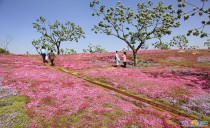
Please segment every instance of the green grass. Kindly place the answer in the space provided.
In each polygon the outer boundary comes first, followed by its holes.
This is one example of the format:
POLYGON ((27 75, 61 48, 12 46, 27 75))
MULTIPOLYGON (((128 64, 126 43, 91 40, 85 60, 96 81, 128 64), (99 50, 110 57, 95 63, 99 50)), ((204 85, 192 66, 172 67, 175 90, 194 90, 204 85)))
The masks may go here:
POLYGON ((87 111, 83 110, 77 113, 72 115, 71 118, 73 123, 77 123, 82 117, 85 113, 87 111))
POLYGON ((115 109, 115 110, 104 112, 103 115, 110 118, 120 117, 124 115, 125 114, 122 110, 118 109, 115 109))
POLYGON ((186 90, 175 88, 174 87, 173 92, 170 93, 170 96, 176 98, 179 96, 186 95, 188 94, 188 91, 186 90))
POLYGON ((3 98, 0 98, 0 118, 3 122, 4 127, 7 128, 27 128, 28 126, 29 118, 27 114, 27 112, 24 108, 24 107, 27 102, 27 98, 23 96, 15 96, 11 95, 3 98))
POLYGON ((103 107, 109 108, 112 108, 112 104, 110 103, 105 103, 104 102, 103 107))

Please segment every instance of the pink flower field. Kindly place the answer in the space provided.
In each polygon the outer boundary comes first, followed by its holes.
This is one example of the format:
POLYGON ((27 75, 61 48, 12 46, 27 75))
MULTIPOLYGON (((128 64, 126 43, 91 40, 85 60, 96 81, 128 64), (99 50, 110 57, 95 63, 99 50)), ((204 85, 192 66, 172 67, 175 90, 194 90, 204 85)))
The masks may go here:
MULTIPOLYGON (((23 109, 27 110, 27 114, 29 119, 27 123, 27 127, 34 128, 50 127, 54 128, 61 127, 79 128, 96 127, 114 127, 118 128, 131 127, 147 127, 158 128, 165 127, 169 128, 174 127, 182 127, 181 121, 191 121, 191 119, 179 116, 175 116, 169 112, 160 110, 153 106, 138 100, 133 99, 113 91, 108 90, 70 74, 61 71, 49 66, 42 64, 40 56, 14 55, 8 55, 0 54, 0 77, 2 80, 2 86, 7 86, 17 90, 18 95, 27 97, 27 101, 23 109)), ((210 95, 209 62, 205 63, 201 63, 202 67, 189 67, 172 64, 173 58, 168 61, 163 60, 159 61, 153 60, 161 65, 157 66, 144 66, 134 67, 128 64, 128 68, 114 67, 114 53, 102 53, 100 54, 86 54, 64 55, 57 56, 55 63, 57 66, 62 67, 70 71, 78 73, 84 77, 96 80, 109 84, 114 87, 124 90, 132 94, 138 95, 142 97, 146 97, 157 102, 168 105, 185 112, 189 114, 193 114, 210 117, 210 95)), ((138 55, 139 59, 151 60, 151 58, 147 59, 146 55, 156 53, 165 55, 165 51, 145 51, 138 55)), ((199 56, 208 56, 209 52, 202 52, 199 56)), ((128 55, 129 61, 133 60, 130 52, 128 55)), ((179 62, 186 61, 185 55, 179 62)), ((0 105, 0 110, 7 106, 0 105)))
POLYGON ((108 67, 112 66, 111 62, 115 59, 114 58, 112 54, 108 53, 106 54, 82 54, 68 55, 59 56, 59 57, 56 61, 59 66, 62 66, 68 69, 72 69, 77 70, 82 69, 93 68, 97 68, 108 67))

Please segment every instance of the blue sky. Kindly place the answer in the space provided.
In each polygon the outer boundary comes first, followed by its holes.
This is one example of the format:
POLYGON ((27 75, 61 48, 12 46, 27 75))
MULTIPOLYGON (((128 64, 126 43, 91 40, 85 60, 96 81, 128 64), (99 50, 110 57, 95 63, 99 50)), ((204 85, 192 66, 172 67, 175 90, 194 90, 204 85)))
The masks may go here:
MULTIPOLYGON (((61 47, 66 48, 74 48, 78 52, 82 52, 83 49, 87 48, 88 44, 91 43, 95 45, 100 45, 107 50, 110 51, 123 50, 121 49, 128 47, 125 43, 116 37, 108 36, 104 34, 96 34, 90 30, 93 28, 94 24, 98 24, 101 19, 100 17, 91 17, 92 11, 89 6, 91 0, 0 0, 0 39, 5 39, 6 35, 12 37, 12 41, 9 43, 8 48, 10 52, 18 54, 23 54, 27 52, 34 54, 36 54, 36 50, 31 43, 33 39, 37 39, 41 36, 33 27, 32 23, 36 21, 41 15, 46 19, 52 23, 56 20, 58 20, 63 23, 70 21, 82 27, 85 33, 85 39, 79 39, 79 42, 77 44, 75 41, 71 42, 65 42, 61 44, 61 47)), ((196 16, 185 22, 181 21, 181 27, 177 29, 174 29, 172 35, 163 37, 163 40, 168 42, 176 35, 186 34, 188 29, 193 27, 199 26, 200 17, 196 16)), ((187 37, 189 41, 189 45, 195 45, 201 48, 205 48, 204 43, 208 38, 201 39, 198 37, 192 37, 187 37)), ((123 4, 136 8, 136 3, 145 1, 147 0, 120 0, 123 4)), ((110 6, 117 2, 117 0, 101 0, 101 2, 107 6, 110 6)), ((177 6, 177 0, 164 0, 168 4, 173 4, 173 6, 177 6)), ((200 0, 196 0, 196 2, 193 0, 194 4, 200 4, 200 0)), ((152 49, 151 43, 154 43, 150 41, 151 42, 146 42, 149 44, 149 48, 152 49)), ((205 30, 210 32, 210 28, 206 27, 205 30)), ((208 1, 207 5, 209 6, 210 2, 208 1)), ((152 1, 158 1, 154 0, 152 1)))

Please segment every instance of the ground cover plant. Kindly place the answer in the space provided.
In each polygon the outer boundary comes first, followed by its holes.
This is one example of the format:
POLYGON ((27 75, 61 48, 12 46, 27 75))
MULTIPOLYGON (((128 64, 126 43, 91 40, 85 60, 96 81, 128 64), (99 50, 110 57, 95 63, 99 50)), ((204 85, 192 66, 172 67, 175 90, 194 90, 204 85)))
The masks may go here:
MULTIPOLYGON (((33 39, 32 44, 39 55, 31 55, 28 53, 34 51, 24 51, 28 55, 16 55, 11 53, 8 49, 8 45, 11 41, 11 37, 7 36, 5 40, 0 40, 0 128, 93 128, 171 128, 194 127, 208 127, 210 120, 210 42, 209 38, 204 44, 209 49, 197 49, 196 42, 191 36, 196 36, 202 38, 207 38, 209 34, 207 32, 210 20, 205 18, 210 16, 210 8, 207 6, 208 0, 190 3, 185 0, 178 0, 170 3, 162 1, 150 1, 122 2, 119 0, 116 3, 98 0, 90 0, 87 4, 62 2, 58 3, 51 2, 50 7, 56 7, 62 4, 59 12, 53 13, 53 9, 48 8, 53 16, 54 22, 48 21, 42 16, 32 23, 37 32, 41 34, 39 38, 33 39), (85 33, 83 30, 87 31, 88 40, 95 43, 110 42, 105 45, 115 44, 117 47, 116 41, 102 38, 102 36, 95 37, 91 34, 89 26, 94 34, 103 34, 114 37, 124 43, 128 50, 124 48, 119 53, 120 58, 124 58, 120 63, 118 60, 118 52, 108 52, 98 44, 94 46, 90 43, 87 49, 83 49, 83 53, 78 54, 74 49, 70 48, 63 49, 68 45, 60 45, 66 42, 78 42, 81 38, 85 38, 85 33), (85 8, 75 11, 76 8, 69 8, 68 5, 78 5, 74 7, 89 5, 91 12, 86 11, 80 15, 71 15, 71 18, 80 24, 76 24, 71 21, 60 23, 67 18, 68 12, 77 12, 84 11, 85 8), (164 35, 182 34, 174 37, 170 42, 165 42, 164 35), (142 50, 149 48, 150 44, 161 50, 142 50), (186 34, 190 37, 193 46, 188 46, 188 40, 186 34), (184 22, 193 17, 197 19, 190 23, 184 22), (57 52, 56 58, 52 57, 49 51, 53 52, 57 52), (184 26, 177 34, 175 29, 184 26), (170 50, 172 46, 181 50, 170 50), (118 63, 125 64, 119 67, 118 63), (92 15, 94 19, 87 18, 92 15), (196 23, 200 20, 200 26, 196 23), (74 10, 68 11, 66 8, 74 10), (67 16, 62 16, 65 12, 67 16), (127 67, 125 61, 127 58, 127 67), (184 33, 187 29, 188 33, 184 33), (51 65, 47 62, 50 61, 51 65)), ((21 8, 10 8, 9 12, 20 11, 19 14, 25 13, 21 8)), ((21 25, 24 21, 17 24, 26 32, 28 30, 28 25, 21 25)), ((11 26, 3 26, 9 31, 15 31, 17 27, 11 26)), ((12 44, 14 52, 24 52, 22 48, 18 49, 12 44)), ((36 4, 28 2, 27 10, 35 9, 29 7, 36 4)), ((18 47, 26 41, 15 41, 18 47)), ((17 39, 23 39, 17 30, 17 39)), ((3 2, 5 7, 12 4, 3 2)), ((1 10, 6 12, 8 8, 1 10)), ((10 21, 8 17, 3 19, 10 21)), ((27 39, 34 35, 28 35, 27 39)), ((25 19, 23 16, 18 19, 25 19)), ((201 43, 203 39, 198 39, 201 43)), ((75 46, 76 50, 80 47, 75 46)))
POLYGON ((5 128, 13 127, 17 127, 26 128, 28 125, 28 117, 27 112, 24 108, 27 102, 27 98, 23 96, 19 96, 16 90, 8 86, 2 86, 2 78, 0 78, 0 120, 0 127, 7 127, 5 128))
MULTIPOLYGON (((126 97, 111 91, 106 91, 97 87, 92 84, 87 82, 80 78, 58 71, 51 67, 42 64, 41 59, 36 59, 41 56, 11 55, 4 55, 0 54, 0 76, 2 79, 2 86, 9 87, 17 90, 18 94, 25 97, 28 99, 25 105, 20 108, 27 110, 28 120, 28 127, 82 127, 143 127, 181 127, 181 121, 190 119, 177 116, 174 116, 167 112, 162 112, 145 103, 126 97)), ((57 59, 56 64, 62 60, 57 59)))
POLYGON ((198 50, 191 49, 187 50, 156 50, 144 51, 139 54, 138 59, 148 60, 152 60, 156 62, 163 64, 161 65, 172 66, 178 66, 189 67, 193 68, 198 69, 209 71, 210 69, 209 63, 210 61, 210 51, 208 50, 198 50))
MULTIPOLYGON (((98 67, 101 68, 90 67, 94 65, 87 61, 87 62, 80 63, 81 65, 76 66, 76 69, 84 69, 82 70, 75 70, 75 68, 67 68, 71 70, 77 71, 82 75, 86 77, 110 84, 115 87, 125 90, 133 94, 144 96, 151 98, 159 102, 170 105, 178 109, 182 109, 191 114, 197 112, 203 115, 209 116, 210 105, 208 97, 210 92, 210 82, 209 77, 210 71, 209 69, 210 65, 209 60, 210 58, 208 50, 181 50, 183 51, 175 50, 146 50, 139 53, 137 57, 139 61, 139 67, 135 68, 131 67, 125 69, 123 68, 106 68, 112 64, 107 64, 112 62, 114 53, 98 54, 93 55, 87 54, 83 59, 83 55, 75 55, 74 58, 80 58, 80 60, 87 59, 93 62, 100 62, 101 58, 107 65, 103 67, 103 63, 99 63, 98 67), (198 105, 197 101, 203 101, 203 104, 198 105), (158 65, 151 65, 150 62, 158 63, 158 65), (142 65, 142 61, 145 61, 146 65, 142 65), (200 109, 204 107, 204 105, 206 109, 200 109), (86 66, 86 64, 90 66, 86 66)), ((70 65, 74 62, 68 56, 65 61, 59 58, 59 63, 63 65, 70 65)), ((132 53, 128 53, 128 58, 132 61, 132 53)))
POLYGON ((114 59, 114 53, 94 53, 90 54, 83 54, 67 55, 63 55, 58 57, 56 63, 57 61, 57 65, 61 66, 68 69, 75 70, 79 70, 91 68, 98 68, 111 67, 113 65, 114 59))

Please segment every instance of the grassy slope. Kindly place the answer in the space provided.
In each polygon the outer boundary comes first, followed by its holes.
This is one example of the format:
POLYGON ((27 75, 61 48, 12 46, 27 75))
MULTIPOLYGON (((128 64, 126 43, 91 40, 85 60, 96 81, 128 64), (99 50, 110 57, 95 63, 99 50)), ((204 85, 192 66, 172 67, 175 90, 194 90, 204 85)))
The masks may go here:
POLYGON ((1 98, 0 99, 0 116, 1 120, 0 123, 0 127, 3 126, 5 128, 24 128, 28 126, 28 117, 27 112, 24 108, 25 104, 26 104, 27 98, 22 96, 18 96, 11 95, 1 98))

